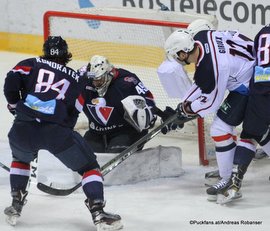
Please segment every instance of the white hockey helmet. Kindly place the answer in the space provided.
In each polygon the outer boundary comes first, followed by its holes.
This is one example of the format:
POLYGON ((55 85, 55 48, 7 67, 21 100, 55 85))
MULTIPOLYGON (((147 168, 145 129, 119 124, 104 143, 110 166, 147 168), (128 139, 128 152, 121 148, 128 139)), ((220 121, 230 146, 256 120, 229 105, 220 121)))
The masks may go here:
POLYGON ((91 59, 89 65, 88 63, 87 72, 87 76, 93 80, 93 84, 99 95, 99 96, 103 97, 104 96, 113 77, 113 73, 112 71, 114 67, 110 63, 107 58, 102 56, 96 55, 94 55, 91 59))
POLYGON ((215 29, 215 27, 209 20, 203 19, 198 19, 191 22, 187 28, 187 30, 192 34, 190 35, 194 36, 199 32, 205 30, 211 30, 215 29))
POLYGON ((176 61, 181 63, 182 64, 186 64, 181 61, 180 61, 177 53, 180 51, 187 53, 191 52, 194 49, 195 41, 194 41, 192 36, 188 30, 184 30, 180 29, 175 31, 166 39, 165 44, 164 48, 166 53, 167 58, 170 60, 176 60, 176 61))

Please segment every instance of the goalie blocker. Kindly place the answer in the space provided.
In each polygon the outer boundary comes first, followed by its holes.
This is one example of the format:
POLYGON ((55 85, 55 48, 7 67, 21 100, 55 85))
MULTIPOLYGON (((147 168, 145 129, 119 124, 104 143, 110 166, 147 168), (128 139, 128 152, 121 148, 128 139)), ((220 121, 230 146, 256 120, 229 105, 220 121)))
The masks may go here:
POLYGON ((142 96, 136 95, 132 95, 127 97, 121 101, 125 110, 124 117, 128 123, 129 122, 138 132, 144 131, 142 130, 148 129, 153 125, 156 119, 156 118, 153 114, 150 107, 147 105, 145 100, 142 96))

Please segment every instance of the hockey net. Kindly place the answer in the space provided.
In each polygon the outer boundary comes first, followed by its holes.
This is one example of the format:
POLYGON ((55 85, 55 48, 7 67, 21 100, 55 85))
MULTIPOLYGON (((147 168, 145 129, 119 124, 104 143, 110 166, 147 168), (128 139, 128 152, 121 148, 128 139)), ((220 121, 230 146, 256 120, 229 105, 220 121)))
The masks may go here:
MULTIPOLYGON (((165 57, 163 48, 166 39, 176 28, 186 28, 191 21, 200 18, 205 18, 217 26, 217 21, 215 16, 153 10, 136 9, 124 8, 120 9, 106 8, 90 8, 67 12, 63 12, 49 11, 44 14, 44 39, 51 35, 60 35, 68 42, 70 51, 73 55, 73 60, 70 64, 75 70, 88 63, 91 56, 96 54, 106 56, 114 66, 124 68, 137 74, 147 88, 150 89, 154 96, 158 107, 164 110, 167 105, 173 108, 179 103, 179 99, 172 99, 168 97, 161 84, 157 75, 157 68, 163 61, 165 57)), ((209 160, 213 158, 214 148, 209 133, 209 128, 212 120, 212 116, 196 121, 190 122, 182 129, 170 134, 180 139, 191 136, 198 140, 198 147, 200 164, 207 165, 209 160)), ((80 116, 77 128, 88 128, 87 118, 80 116)), ((187 71, 191 77, 194 70, 192 66, 187 71)))

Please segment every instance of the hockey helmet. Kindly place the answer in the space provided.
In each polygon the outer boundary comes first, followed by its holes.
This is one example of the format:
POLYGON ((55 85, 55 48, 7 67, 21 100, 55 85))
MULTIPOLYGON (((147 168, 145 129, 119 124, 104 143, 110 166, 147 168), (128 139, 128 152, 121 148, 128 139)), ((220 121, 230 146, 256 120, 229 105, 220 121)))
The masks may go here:
POLYGON ((195 42, 191 34, 188 30, 184 30, 180 29, 175 31, 166 39, 165 44, 164 48, 166 53, 167 58, 170 60, 175 60, 180 63, 183 64, 183 62, 179 60, 178 52, 182 51, 186 53, 187 53, 191 52, 194 48, 195 42))
POLYGON ((68 54, 68 46, 65 40, 60 36, 49 36, 47 40, 44 42, 43 49, 44 55, 47 57, 62 57, 68 54))
POLYGON ((214 25, 208 20, 204 19, 197 19, 190 23, 188 27, 187 28, 189 32, 190 32, 192 36, 194 36, 199 32, 205 30, 211 30, 215 29, 214 25))
POLYGON ((68 46, 65 40, 60 36, 49 36, 43 45, 43 56, 41 56, 42 58, 54 61, 65 65, 71 60, 72 56, 73 55, 69 52, 68 51, 68 46))
POLYGON ((104 96, 113 77, 113 65, 109 62, 107 58, 102 56, 96 55, 95 55, 91 58, 90 62, 87 67, 87 76, 92 79, 93 83, 94 86, 98 93, 100 97, 104 96))

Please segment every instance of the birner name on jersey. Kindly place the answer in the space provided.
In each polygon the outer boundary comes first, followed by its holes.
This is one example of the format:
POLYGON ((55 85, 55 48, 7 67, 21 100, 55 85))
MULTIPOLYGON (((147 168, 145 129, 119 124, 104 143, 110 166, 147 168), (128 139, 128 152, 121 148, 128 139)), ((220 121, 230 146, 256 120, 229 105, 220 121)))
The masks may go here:
POLYGON ((67 74, 76 80, 76 82, 79 82, 79 76, 75 71, 60 64, 47 60, 37 57, 36 60, 39 63, 41 63, 49 65, 51 67, 64 73, 67 74))

